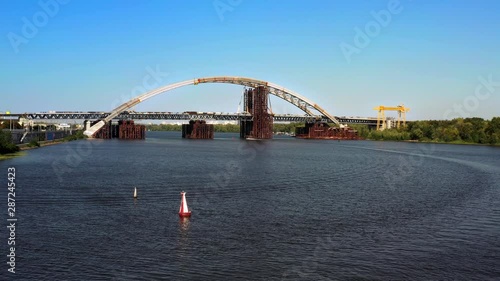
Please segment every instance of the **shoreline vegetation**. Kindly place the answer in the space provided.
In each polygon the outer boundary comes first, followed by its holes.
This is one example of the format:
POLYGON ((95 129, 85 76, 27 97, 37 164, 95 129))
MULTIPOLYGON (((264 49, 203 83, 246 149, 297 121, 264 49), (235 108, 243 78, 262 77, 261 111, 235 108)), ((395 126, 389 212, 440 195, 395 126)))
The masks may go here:
POLYGON ((481 145, 491 145, 495 146, 500 145, 500 117, 495 117, 490 120, 485 120, 481 118, 474 117, 472 118, 459 118, 451 120, 443 120, 415 121, 407 122, 406 126, 399 129, 387 129, 382 131, 370 130, 365 126, 355 125, 351 127, 357 129, 361 137, 371 140, 382 140, 429 143, 464 144, 481 145))
POLYGON ((86 137, 81 130, 76 131, 75 134, 64 137, 64 138, 47 141, 41 141, 33 140, 28 143, 23 144, 15 145, 12 141, 11 135, 9 131, 4 131, 0 130, 0 160, 4 160, 25 155, 26 154, 25 150, 33 149, 46 146, 53 145, 70 141, 87 138, 86 137))
POLYGON ((84 135, 82 130, 77 130, 74 134, 58 139, 46 141, 39 141, 33 140, 28 143, 24 144, 19 144, 18 147, 22 150, 26 150, 38 148, 40 147, 53 145, 70 141, 82 139, 86 138, 88 137, 84 135))
POLYGON ((4 154, 0 154, 0 161, 22 156, 26 154, 26 152, 19 151, 17 152, 4 154))

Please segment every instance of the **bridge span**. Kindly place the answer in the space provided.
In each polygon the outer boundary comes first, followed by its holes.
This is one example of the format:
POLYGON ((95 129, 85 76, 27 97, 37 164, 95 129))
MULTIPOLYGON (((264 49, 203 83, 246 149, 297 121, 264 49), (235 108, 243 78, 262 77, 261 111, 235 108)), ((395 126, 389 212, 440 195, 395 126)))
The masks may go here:
POLYGON ((219 76, 215 77, 211 77, 192 79, 164 86, 150 91, 132 99, 115 108, 108 116, 101 120, 85 131, 85 135, 92 136, 107 123, 123 112, 148 99, 157 95, 182 87, 190 85, 196 85, 206 83, 221 83, 242 85, 243 86, 253 88, 262 88, 266 89, 267 93, 274 95, 292 104, 300 109, 310 116, 314 115, 311 110, 315 110, 327 118, 333 123, 340 124, 338 120, 317 104, 297 93, 282 86, 266 81, 243 77, 229 76, 219 76))
POLYGON ((97 119, 90 128, 86 128, 85 135, 92 137, 102 128, 111 121, 117 119, 157 119, 190 120, 196 119, 211 120, 240 120, 240 127, 246 123, 243 135, 249 136, 265 132, 265 136, 259 136, 258 138, 269 138, 273 121, 290 121, 294 122, 309 121, 336 123, 336 125, 357 123, 358 124, 371 124, 375 121, 371 118, 350 118, 333 116, 317 104, 297 93, 282 86, 266 81, 243 77, 229 76, 211 77, 192 79, 160 87, 140 95, 120 105, 108 113, 78 113, 60 114, 56 113, 40 114, 25 114, 28 119, 97 119), (245 89, 245 111, 251 114, 213 114, 198 113, 190 114, 186 112, 182 113, 130 113, 129 110, 138 104, 154 96, 185 86, 202 84, 205 83, 221 83, 242 85, 251 89, 245 89), (303 111, 307 116, 274 115, 268 111, 267 100, 268 94, 276 96, 290 103, 303 111), (312 110, 320 113, 315 114, 312 110))
MULTIPOLYGON (((227 121, 231 121, 252 120, 252 115, 248 113, 231 113, 209 112, 146 112, 124 111, 112 119, 115 120, 122 120, 126 119, 139 120, 204 120, 227 121)), ((84 112, 78 111, 74 112, 66 111, 57 111, 55 112, 21 113, 7 114, 0 114, 0 117, 13 117, 24 118, 32 120, 69 120, 73 119, 80 120, 101 120, 106 118, 111 114, 108 112, 98 112, 92 111, 84 112)), ((290 114, 274 114, 272 119, 276 122, 312 122, 316 121, 327 122, 332 122, 329 118, 322 116, 294 115, 290 114)), ((339 123, 344 124, 363 124, 371 126, 376 126, 377 122, 377 117, 356 117, 334 116, 339 123)))

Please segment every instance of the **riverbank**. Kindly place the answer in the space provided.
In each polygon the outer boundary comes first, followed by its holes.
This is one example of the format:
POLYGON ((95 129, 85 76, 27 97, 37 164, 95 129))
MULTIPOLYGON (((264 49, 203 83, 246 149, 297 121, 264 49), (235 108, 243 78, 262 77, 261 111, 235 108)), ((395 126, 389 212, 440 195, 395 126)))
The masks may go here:
POLYGON ((430 141, 410 140, 393 140, 387 139, 389 140, 377 139, 379 140, 371 139, 367 139, 365 140, 372 141, 392 142, 418 143, 433 144, 442 144, 461 145, 466 145, 483 146, 500 147, 500 143, 494 144, 488 144, 474 143, 459 141, 448 142, 430 141))
POLYGON ((408 123, 400 129, 394 128, 382 130, 369 130, 367 126, 361 125, 352 126, 357 129, 361 137, 374 140, 384 140, 403 141, 414 140, 423 143, 434 143, 487 145, 496 146, 500 143, 500 117, 495 117, 490 120, 485 120, 481 118, 459 118, 451 120, 440 120, 412 121, 408 123))
POLYGON ((40 145, 38 146, 29 144, 31 143, 23 144, 19 144, 18 147, 19 147, 21 151, 39 148, 41 147, 53 145, 63 143, 68 141, 69 140, 59 139, 57 140, 46 141, 42 141, 36 142, 40 145))
POLYGON ((44 141, 38 142, 40 146, 35 146, 28 144, 22 144, 18 145, 18 146, 20 150, 19 152, 4 154, 0 154, 0 161, 9 159, 17 157, 25 156, 27 152, 25 151, 27 150, 53 145, 61 143, 66 142, 65 140, 61 139, 59 140, 48 141, 44 141))
POLYGON ((403 140, 403 142, 416 143, 436 144, 443 144, 462 145, 468 145, 481 146, 485 146, 500 147, 500 145, 499 143, 493 144, 475 143, 459 141, 446 142, 430 141, 409 140, 403 140))
POLYGON ((0 154, 0 160, 3 160, 12 158, 22 156, 26 154, 24 151, 41 147, 49 146, 75 140, 87 138, 83 135, 83 131, 79 131, 75 133, 75 134, 67 136, 63 138, 53 140, 43 141, 38 141, 32 140, 31 142, 22 144, 18 144, 17 147, 19 148, 20 152, 9 153, 5 154, 0 154))
POLYGON ((27 153, 25 152, 21 151, 19 152, 4 154, 0 154, 0 161, 9 159, 17 157, 23 156, 27 153))

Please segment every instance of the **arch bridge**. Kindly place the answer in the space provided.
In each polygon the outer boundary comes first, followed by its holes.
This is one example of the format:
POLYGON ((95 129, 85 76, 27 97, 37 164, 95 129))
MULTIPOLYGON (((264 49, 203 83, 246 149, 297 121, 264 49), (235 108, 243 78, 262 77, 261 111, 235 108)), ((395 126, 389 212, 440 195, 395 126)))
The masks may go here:
POLYGON ((221 76, 219 77, 212 77, 192 79, 164 86, 150 91, 132 99, 115 108, 110 114, 95 124, 85 131, 85 134, 90 137, 93 135, 108 122, 112 120, 123 112, 148 99, 155 96, 172 90, 178 88, 190 85, 195 85, 205 83, 218 83, 235 84, 245 86, 251 88, 263 87, 267 88, 269 93, 282 99, 292 104, 300 109, 310 116, 315 116, 310 109, 314 109, 322 114, 322 116, 339 126, 339 121, 334 116, 330 114, 318 105, 301 95, 280 85, 264 81, 251 78, 227 76, 221 76))

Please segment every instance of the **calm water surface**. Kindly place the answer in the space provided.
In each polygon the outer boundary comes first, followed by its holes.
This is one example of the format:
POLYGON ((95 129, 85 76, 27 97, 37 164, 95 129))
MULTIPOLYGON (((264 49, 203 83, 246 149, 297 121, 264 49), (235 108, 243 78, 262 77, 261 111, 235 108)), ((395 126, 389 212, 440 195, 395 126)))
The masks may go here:
MULTIPOLYGON (((303 140, 283 137, 268 141, 243 141, 233 134, 218 134, 214 140, 182 140, 179 133, 149 132, 145 141, 82 140, 29 151, 26 156, 0 162, 3 186, 7 184, 7 167, 16 167, 16 214, 18 218, 16 233, 16 275, 9 274, 5 262, 0 272, 0 279, 39 280, 500 280, 500 148, 490 147, 383 142, 303 140), (179 220, 180 191, 185 191, 193 216, 187 220, 179 220), (133 187, 138 187, 139 199, 132 199, 133 187)), ((2 254, 6 262, 7 235, 4 218, 2 254)), ((3 198, 8 195, 4 187, 3 198)))

